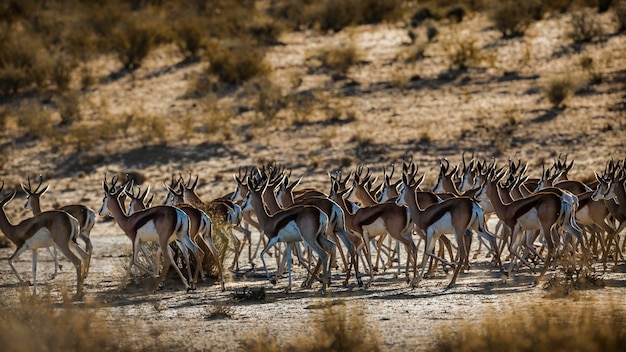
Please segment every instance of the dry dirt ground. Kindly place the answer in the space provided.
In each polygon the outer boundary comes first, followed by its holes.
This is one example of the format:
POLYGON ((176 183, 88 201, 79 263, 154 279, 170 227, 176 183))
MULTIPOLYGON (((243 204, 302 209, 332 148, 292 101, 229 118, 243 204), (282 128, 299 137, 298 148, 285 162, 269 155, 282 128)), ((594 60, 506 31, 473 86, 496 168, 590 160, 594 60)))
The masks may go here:
MULTIPOLYGON (((540 159, 566 153, 575 161, 572 177, 588 177, 602 168, 609 155, 622 159, 626 152, 625 117, 626 36, 615 33, 608 13, 600 16, 606 35, 597 42, 576 47, 567 38, 569 14, 552 15, 532 25, 524 38, 502 39, 483 15, 472 14, 459 25, 441 25, 438 39, 425 47, 424 58, 411 65, 397 58, 409 48, 408 28, 402 24, 363 26, 324 36, 311 31, 285 34, 267 56, 273 70, 271 79, 284 90, 312 91, 329 96, 327 109, 337 109, 341 116, 333 122, 322 122, 324 109, 314 109, 308 122, 293 125, 280 115, 276 123, 255 127, 247 93, 241 91, 221 97, 220 103, 241 106, 243 112, 231 121, 230 137, 216 140, 196 135, 189 143, 181 142, 176 130, 169 130, 168 145, 141 147, 132 136, 112 144, 100 144, 80 154, 50 149, 45 143, 20 142, 20 131, 3 134, 3 177, 14 186, 28 174, 45 173, 52 186, 42 201, 43 208, 82 201, 97 210, 101 205, 103 174, 133 169, 144 173, 160 201, 164 195, 159 185, 173 173, 192 171, 200 175, 199 192, 206 200, 234 190, 231 175, 238 167, 276 159, 293 168, 295 176, 305 175, 302 186, 328 190, 326 172, 342 168, 347 170, 362 162, 375 166, 388 164, 410 153, 431 182, 437 172, 438 159, 445 156, 458 163, 462 151, 477 151, 481 156, 520 157, 530 162, 532 175, 537 175, 540 159), (349 71, 347 80, 335 81, 310 58, 321 48, 353 43, 361 54, 361 62, 349 71), (487 56, 464 72, 449 69, 443 44, 451 38, 470 36, 487 56), (583 83, 564 109, 552 109, 540 90, 547 78, 570 74, 583 83), (579 63, 582 56, 592 57, 604 79, 592 85, 579 63)), ((97 303, 106 321, 133 323, 143 336, 191 350, 235 350, 239 339, 262 329, 285 340, 306 330, 317 305, 331 298, 362 307, 369 323, 378 330, 385 350, 419 350, 432 343, 435 333, 453 330, 463 322, 469 323, 493 314, 542 304, 559 305, 563 300, 546 299, 542 287, 531 287, 533 275, 525 269, 506 281, 481 253, 468 273, 460 276, 456 287, 445 291, 447 279, 442 271, 413 290, 393 275, 395 268, 377 276, 370 288, 333 286, 327 299, 316 290, 298 288, 304 273, 296 270, 293 293, 284 293, 285 279, 273 287, 258 269, 238 278, 231 274, 224 293, 214 284, 201 283, 196 292, 186 293, 175 277, 169 277, 163 290, 151 295, 145 288, 149 281, 118 290, 131 244, 113 222, 98 222, 92 233, 95 251, 86 287, 85 304, 97 303), (231 298, 236 287, 266 287, 267 297, 264 302, 236 302, 231 298), (205 319, 216 303, 233 307, 232 319, 205 319)), ((178 65, 173 48, 160 48, 135 74, 105 79, 118 69, 112 58, 103 58, 92 63, 96 75, 106 78, 85 94, 90 101, 107 101, 108 114, 120 114, 138 108, 174 118, 184 111, 203 113, 196 101, 181 99, 192 76, 201 70, 202 64, 178 65)), ((622 308, 626 282, 626 267, 623 263, 603 276, 606 288, 581 291, 577 304, 586 305, 611 301, 622 308)), ((66 259, 60 277, 48 282, 52 269, 49 255, 40 253, 39 277, 43 293, 60 302, 59 287, 66 285, 72 292, 75 278, 66 259)), ((0 301, 12 302, 20 288, 6 261, 14 249, 0 248, 0 301)), ((23 198, 16 199, 6 207, 13 222, 28 215, 21 209, 23 198)), ((30 279, 30 256, 25 253, 17 263, 18 270, 30 279)), ((422 27, 417 29, 418 38, 425 41, 422 27)), ((95 111, 89 119, 101 118, 95 111)))

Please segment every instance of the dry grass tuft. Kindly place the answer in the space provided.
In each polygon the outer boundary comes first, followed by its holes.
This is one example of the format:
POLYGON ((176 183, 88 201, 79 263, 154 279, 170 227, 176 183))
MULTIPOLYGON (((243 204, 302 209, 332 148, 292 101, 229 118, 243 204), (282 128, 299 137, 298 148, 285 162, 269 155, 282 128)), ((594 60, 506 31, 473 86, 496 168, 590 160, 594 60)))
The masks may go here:
POLYGON ((222 303, 215 303, 206 307, 204 319, 207 320, 232 319, 235 315, 235 309, 231 306, 226 305, 222 303))
POLYGON ((12 306, 3 306, 0 310, 0 342, 4 350, 17 352, 26 351, 124 351, 148 349, 164 350, 158 346, 151 346, 149 341, 142 346, 133 346, 123 333, 124 329, 130 329, 130 326, 124 328, 124 324, 113 326, 105 323, 103 319, 96 314, 96 310, 72 305, 63 305, 59 307, 38 297, 34 297, 25 291, 19 294, 17 303, 12 306))
POLYGON ((487 12, 490 20, 494 23, 494 27, 506 37, 521 36, 532 22, 540 17, 542 13, 540 1, 524 1, 507 0, 503 1, 496 1, 492 2, 487 12))
POLYGON ((345 76, 348 73, 349 69, 357 63, 359 59, 359 53, 353 43, 345 46, 329 48, 323 48, 316 57, 321 61, 323 67, 334 70, 345 76))
POLYGON ((624 0, 620 0, 614 4, 614 19, 618 26, 618 31, 622 32, 626 30, 626 1, 624 0))
POLYGON ((597 15, 591 13, 587 11, 582 11, 572 14, 570 24, 570 30, 568 33, 568 37, 574 41, 574 43, 579 43, 590 42, 602 36, 602 30, 597 19, 597 15))
POLYGON ((447 40, 442 43, 443 48, 450 63, 450 68, 453 69, 466 70, 471 65, 477 65, 483 60, 483 54, 477 43, 476 39, 472 35, 464 34, 459 34, 457 35, 453 35, 447 38, 447 40))
POLYGON ((227 45, 223 43, 219 44, 213 43, 207 51, 208 60, 210 64, 207 73, 218 77, 221 82, 231 85, 239 85, 253 78, 266 75, 269 71, 269 66, 264 62, 265 50, 249 40, 235 40, 231 44, 227 45))
POLYGON ((497 312, 487 313, 483 320, 462 324, 459 331, 451 334, 448 329, 442 329, 430 351, 471 351, 550 351, 554 350, 565 351, 621 351, 626 341, 626 313, 623 308, 605 304, 592 304, 588 302, 583 306, 572 303, 561 304, 529 305, 517 307, 505 307, 507 313, 497 312))
POLYGON ((336 305, 330 304, 320 313, 313 313, 311 326, 313 331, 306 335, 294 338, 286 342, 283 346, 279 346, 277 340, 270 333, 262 332, 253 337, 248 337, 239 342, 239 351, 254 351, 258 352, 271 351, 300 351, 304 352, 331 351, 381 351, 381 344, 378 333, 370 323, 366 322, 365 315, 362 308, 348 307, 344 305, 336 305))
POLYGON ((548 80, 545 84, 543 88, 543 92, 546 97, 554 108, 559 108, 563 107, 563 103, 574 93, 575 89, 575 84, 572 78, 568 76, 563 76, 559 77, 554 77, 548 80))

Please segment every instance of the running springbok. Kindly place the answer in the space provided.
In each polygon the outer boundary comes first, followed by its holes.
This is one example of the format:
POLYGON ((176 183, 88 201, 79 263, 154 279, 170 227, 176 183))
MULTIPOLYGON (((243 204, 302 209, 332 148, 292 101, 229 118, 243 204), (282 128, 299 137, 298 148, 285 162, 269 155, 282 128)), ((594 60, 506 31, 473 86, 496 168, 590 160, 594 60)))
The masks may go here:
MULTIPOLYGON (((492 250, 496 256, 497 263, 501 265, 497 252, 495 236, 486 230, 484 212, 477 202, 467 197, 453 197, 431 205, 423 210, 417 202, 408 201, 406 192, 410 189, 417 189, 424 179, 424 174, 417 180, 410 183, 407 174, 403 172, 400 197, 395 201, 399 204, 404 204, 409 207, 411 216, 418 228, 425 232, 426 238, 424 257, 431 256, 447 264, 453 266, 443 258, 436 256, 433 251, 436 240, 443 234, 453 234, 457 242, 458 252, 458 261, 454 266, 453 276, 447 287, 452 287, 455 283, 460 270, 468 263, 468 257, 471 234, 473 228, 479 235, 488 240, 492 250)), ((416 286, 423 277, 427 262, 424 258, 420 275, 412 285, 416 286)))
POLYGON ((190 221, 190 236, 194 242, 202 241, 209 250, 213 256, 219 273, 220 279, 221 290, 225 292, 225 282, 223 273, 222 262, 219 257, 219 253, 213 242, 212 233, 212 225, 211 220, 205 212, 195 207, 183 202, 183 191, 179 188, 183 187, 179 184, 175 184, 179 189, 179 191, 165 184, 164 185, 168 192, 167 196, 162 205, 174 206, 179 208, 185 212, 189 217, 190 221))
POLYGON ((173 261, 173 252, 169 247, 169 243, 177 239, 182 243, 181 247, 191 282, 191 287, 176 264, 174 267, 187 290, 194 289, 201 266, 197 266, 192 279, 189 261, 188 249, 193 252, 198 263, 202 262, 203 254, 191 240, 189 236, 189 217, 180 209, 169 206, 157 206, 127 215, 120 206, 119 197, 124 191, 125 187, 116 188, 117 176, 113 177, 111 186, 107 185, 106 176, 102 186, 105 193, 99 213, 100 216, 110 215, 114 217, 118 225, 132 241, 133 252, 128 266, 126 275, 121 286, 125 287, 130 275, 131 267, 135 265, 144 271, 156 277, 157 275, 137 261, 141 242, 158 242, 164 258, 161 272, 157 279, 152 291, 155 292, 167 274, 173 261))
MULTIPOLYGON (((8 260, 9 264, 21 283, 25 282, 12 262, 27 250, 32 250, 32 263, 33 285, 34 294, 37 295, 36 274, 38 249, 54 246, 69 259, 76 268, 77 282, 77 292, 75 298, 80 299, 83 295, 83 284, 86 273, 83 258, 87 258, 87 254, 74 242, 79 234, 79 221, 66 212, 54 210, 42 212, 15 225, 9 221, 3 207, 16 196, 16 190, 0 201, 0 228, 7 238, 13 242, 17 248, 8 260)), ((5 185, 1 180, 0 193, 5 185)))
POLYGON ((554 233, 558 227, 563 228, 578 239, 585 251, 584 243, 582 239, 582 231, 574 221, 575 211, 570 203, 555 193, 540 192, 530 196, 507 203, 503 202, 498 189, 498 182, 502 175, 495 175, 495 170, 491 169, 477 198, 486 195, 491 202, 498 217, 511 231, 511 241, 509 245, 509 250, 512 256, 511 262, 508 270, 509 276, 515 264, 515 258, 525 261, 518 252, 520 233, 526 230, 539 230, 545 241, 548 249, 548 254, 542 270, 539 276, 535 281, 535 285, 543 277, 557 253, 557 244, 553 238, 554 233))
MULTIPOLYGON (((245 211, 253 208, 265 235, 270 239, 260 255, 263 263, 267 278, 271 279, 265 261, 264 256, 267 251, 278 242, 283 242, 287 244, 286 249, 289 283, 287 290, 291 290, 291 251, 293 243, 302 241, 319 256, 318 268, 321 264, 323 272, 321 293, 325 293, 328 279, 328 264, 329 254, 325 251, 324 247, 332 250, 335 245, 332 241, 328 240, 325 235, 329 221, 328 216, 317 207, 305 205, 292 207, 269 215, 265 207, 262 196, 267 186, 267 180, 263 180, 260 185, 248 178, 248 187, 249 191, 241 208, 245 211)), ((314 278, 317 274, 317 267, 314 273, 300 257, 301 262, 314 278)))
MULTIPOLYGON (((90 232, 95 224, 96 216, 95 211, 85 205, 79 204, 72 204, 58 208, 58 210, 67 212, 78 220, 80 225, 80 232, 79 237, 86 243, 86 252, 88 256, 85 266, 85 272, 88 273, 93 250, 93 246, 90 237, 90 232)), ((40 198, 49 188, 47 184, 42 190, 41 188, 44 176, 40 175, 39 183, 34 190, 31 185, 30 176, 28 176, 28 186, 21 184, 22 188, 27 195, 27 200, 24 206, 25 209, 32 209, 33 216, 43 212, 41 211, 40 198)), ((55 263, 56 261, 56 252, 55 254, 55 263)), ((56 274, 56 265, 55 267, 55 276, 56 274)))

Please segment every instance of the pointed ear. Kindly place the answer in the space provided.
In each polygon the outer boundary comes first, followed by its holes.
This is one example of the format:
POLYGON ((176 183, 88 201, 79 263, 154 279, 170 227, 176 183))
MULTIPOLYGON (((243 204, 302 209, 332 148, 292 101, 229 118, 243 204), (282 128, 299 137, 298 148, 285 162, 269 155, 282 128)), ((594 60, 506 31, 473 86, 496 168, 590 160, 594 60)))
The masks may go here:
POLYGON ((419 187, 422 183, 424 181, 425 175, 426 174, 422 174, 422 175, 415 183, 416 187, 419 187))
POLYGON ((42 195, 46 192, 48 191, 50 185, 48 185, 40 192, 38 193, 41 195, 42 195))
MULTIPOLYGON (((2 206, 2 207, 7 203, 11 201, 15 196, 17 192, 18 191, 13 191, 11 194, 6 197, 1 201, 0 202, 0 206, 2 206)), ((1 187, 0 189, 1 191, 1 187)))
POLYGON ((108 194, 109 192, 109 188, 106 182, 107 181, 103 181, 103 187, 104 191, 108 194))

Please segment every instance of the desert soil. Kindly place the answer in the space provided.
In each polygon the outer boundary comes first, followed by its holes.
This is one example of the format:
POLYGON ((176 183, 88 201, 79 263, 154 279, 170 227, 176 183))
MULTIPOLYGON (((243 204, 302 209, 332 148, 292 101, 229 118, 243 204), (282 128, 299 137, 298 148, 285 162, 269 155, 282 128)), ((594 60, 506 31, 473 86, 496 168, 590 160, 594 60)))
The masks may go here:
MULTIPOLYGON (((324 36, 311 31, 284 34, 281 45, 271 49, 267 58, 273 69, 272 80, 284 90, 294 89, 329 95, 329 107, 342 113, 333 123, 324 122, 323 111, 314 111, 307 123, 293 125, 281 118, 275 124, 257 128, 250 122, 253 112, 243 112, 231 121, 232 133, 224 140, 196 137, 187 143, 176 139, 176 131, 169 131, 172 139, 165 145, 143 147, 130 137, 115 144, 101 144, 81 155, 51 149, 44 143, 20 143, 16 134, 3 135, 5 157, 3 167, 6 183, 16 185, 29 174, 45 173, 52 187, 42 200, 43 208, 83 201, 97 211, 101 204, 103 175, 135 169, 144 174, 160 201, 165 195, 160 185, 174 173, 191 171, 200 175, 199 193, 207 200, 235 190, 231 176, 239 166, 277 160, 292 168, 295 176, 304 175, 302 186, 328 191, 327 171, 352 169, 361 162, 378 168, 410 154, 431 182, 436 176, 441 156, 458 163, 462 151, 476 151, 480 157, 498 156, 500 162, 519 157, 530 163, 532 176, 539 174, 541 160, 565 153, 576 162, 571 174, 575 178, 589 177, 603 168, 609 154, 622 159, 626 153, 624 91, 626 36, 615 34, 608 14, 600 15, 606 35, 601 41, 579 47, 567 41, 568 14, 553 15, 532 25, 524 38, 502 39, 483 15, 472 14, 457 26, 441 26, 438 40, 426 46, 424 59, 410 65, 397 57, 410 47, 407 27, 403 23, 359 27, 324 36), (552 109, 540 88, 550 76, 573 75, 586 82, 585 72, 580 69, 580 57, 591 56, 605 77, 601 83, 583 85, 562 109, 552 109), (361 62, 349 71, 347 80, 334 81, 309 58, 321 48, 353 43, 362 55, 361 62), (493 59, 470 65, 467 71, 450 70, 442 43, 454 36, 471 36, 493 59)), ((147 289, 153 281, 146 280, 119 291, 131 244, 114 222, 99 220, 92 233, 95 249, 83 304, 97 304, 104 320, 133 323, 142 335, 189 350, 235 350, 239 339, 264 330, 284 340, 309 330, 311 316, 319 313, 315 307, 328 300, 338 300, 364 308, 368 322, 378 331, 385 351, 425 349, 439 332, 445 333, 488 316, 539 305, 558 305, 573 298, 548 299, 543 288, 531 286, 534 276, 526 268, 507 280, 491 266, 483 251, 473 262, 470 272, 460 275, 456 287, 445 290, 448 279, 442 271, 413 290, 394 275, 396 268, 377 274, 370 288, 341 287, 337 278, 327 297, 321 295, 317 284, 311 290, 298 287, 305 274, 299 269, 295 270, 293 291, 285 294, 286 278, 274 287, 265 279, 257 257, 256 269, 239 278, 231 273, 224 293, 213 283, 200 283, 197 290, 187 294, 174 276, 169 276, 164 289, 152 295, 147 289), (231 299, 235 288, 266 287, 267 299, 263 301, 238 302, 231 299), (217 303, 233 307, 233 318, 206 319, 207 314, 217 303)), ((181 99, 192 76, 202 69, 202 64, 175 65, 180 58, 172 47, 158 49, 135 74, 104 80, 86 94, 94 101, 105 100, 110 114, 120 114, 137 108, 167 116, 176 116, 182 111, 201 112, 194 101, 181 99)), ((576 304, 587 305, 612 301, 622 308, 626 282, 626 267, 623 263, 603 275, 606 288, 580 291, 576 304)), ((75 277, 65 258, 60 276, 50 282, 53 267, 48 254, 41 251, 38 277, 43 293, 60 303, 60 286, 74 291, 75 277)), ((0 299, 5 305, 15 301, 20 286, 6 262, 14 248, 2 248, 0 256, 0 299)), ((94 72, 105 78, 118 68, 111 57, 93 61, 94 72)), ((27 216, 21 195, 6 207, 12 222, 27 216)), ((248 95, 238 92, 220 98, 222 103, 249 108, 248 95)), ((16 262, 18 270, 30 279, 30 254, 25 254, 16 262)), ((423 28, 417 28, 418 37, 424 40, 423 28)), ((276 267, 270 258, 270 271, 276 267)))

